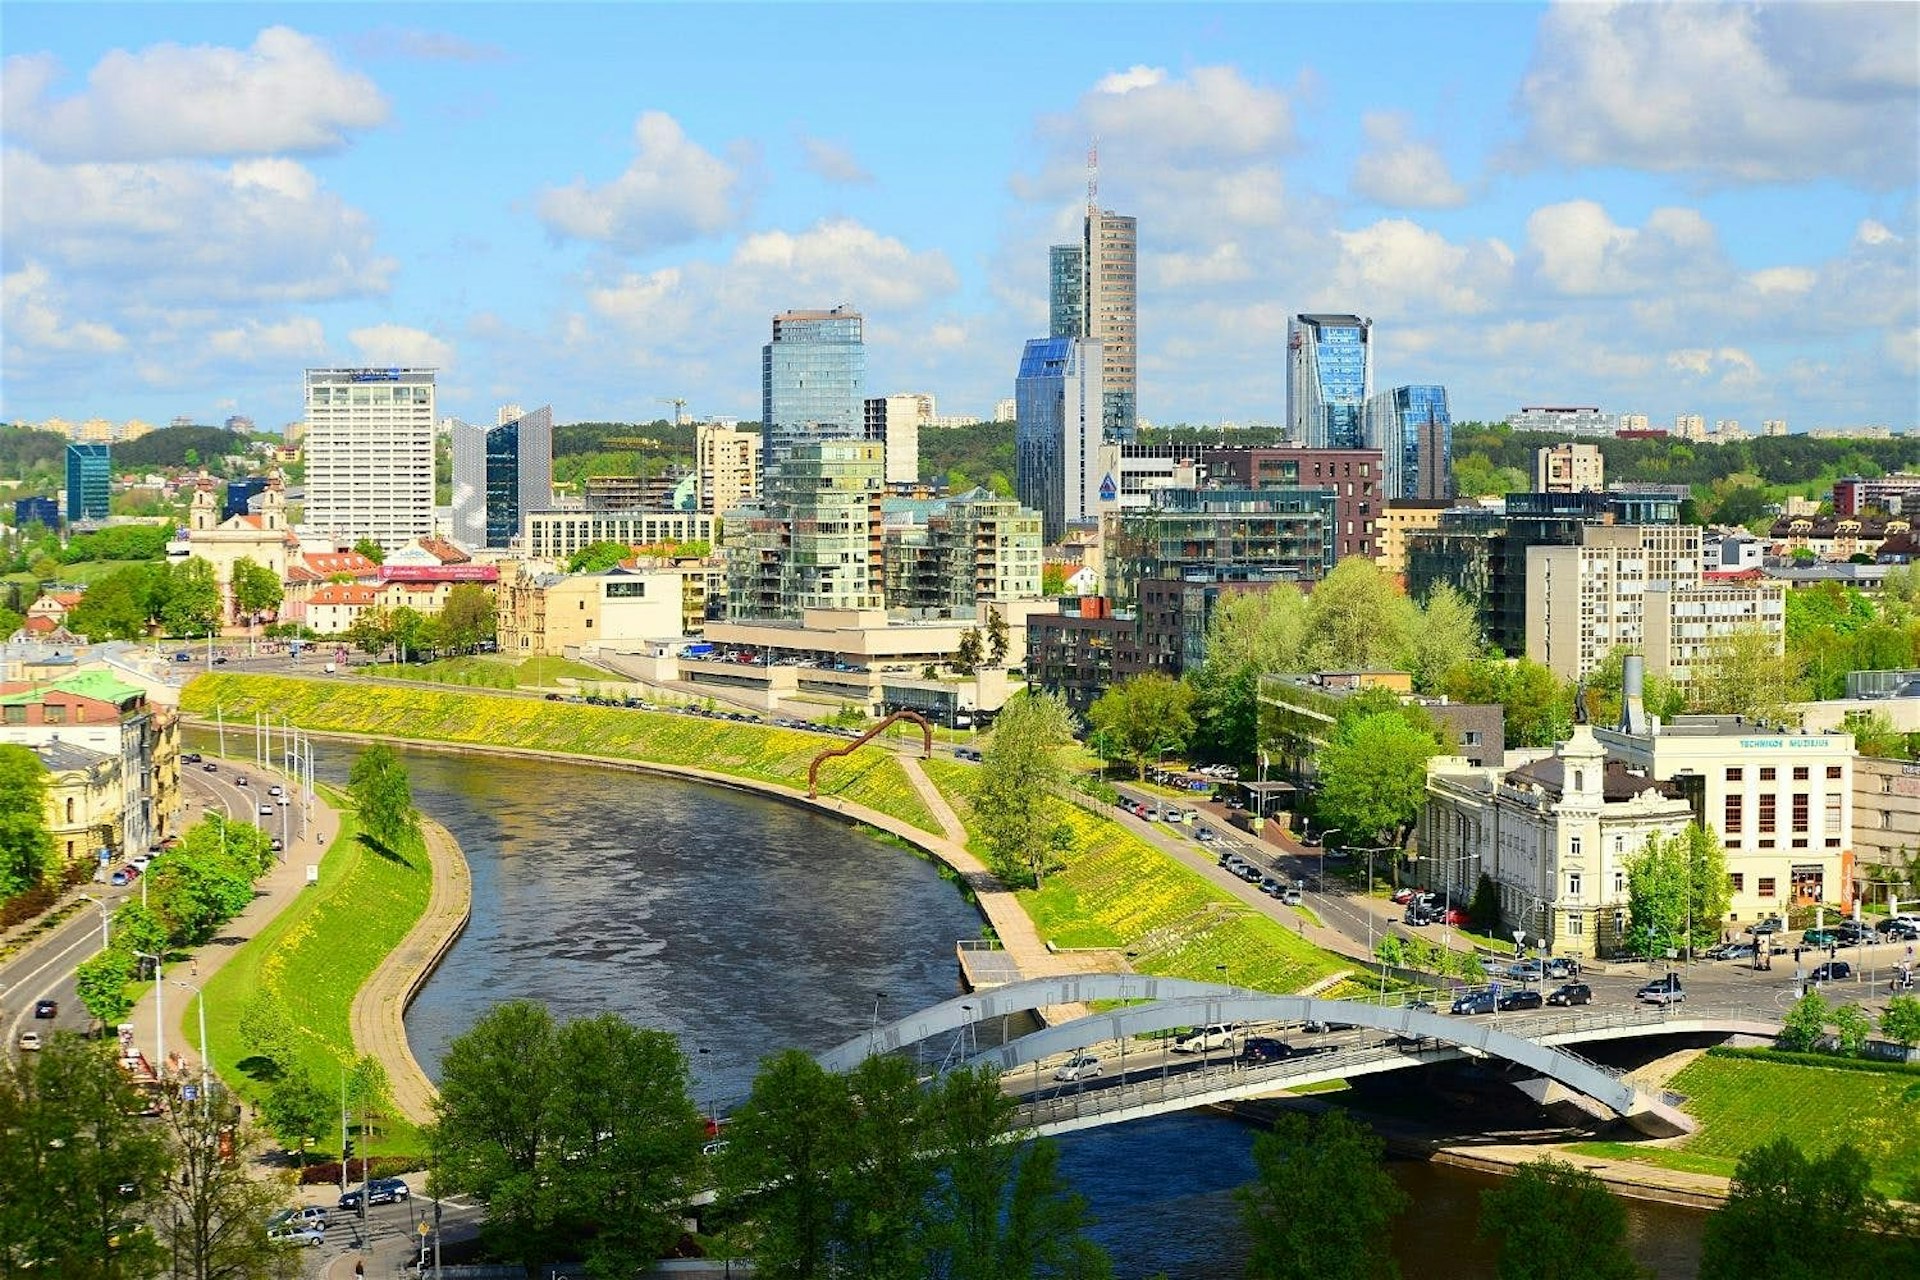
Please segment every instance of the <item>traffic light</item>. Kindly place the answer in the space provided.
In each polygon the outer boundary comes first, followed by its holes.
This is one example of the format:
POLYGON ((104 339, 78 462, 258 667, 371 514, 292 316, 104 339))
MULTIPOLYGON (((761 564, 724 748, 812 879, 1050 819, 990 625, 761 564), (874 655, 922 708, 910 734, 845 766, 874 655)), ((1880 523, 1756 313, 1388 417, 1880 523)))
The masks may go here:
POLYGON ((346 1164, 351 1161, 354 1153, 354 1143, 351 1137, 344 1139, 343 1148, 342 1161, 343 1169, 346 1164))

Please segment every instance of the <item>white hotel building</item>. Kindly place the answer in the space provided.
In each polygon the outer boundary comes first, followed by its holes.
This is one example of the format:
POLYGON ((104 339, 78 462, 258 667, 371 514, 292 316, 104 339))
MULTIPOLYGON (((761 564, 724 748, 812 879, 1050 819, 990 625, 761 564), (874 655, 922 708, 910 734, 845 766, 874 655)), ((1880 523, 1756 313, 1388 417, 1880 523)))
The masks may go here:
POLYGON ((415 368, 306 369, 305 524, 352 542, 366 537, 392 552, 434 532, 436 398, 434 370, 415 368))

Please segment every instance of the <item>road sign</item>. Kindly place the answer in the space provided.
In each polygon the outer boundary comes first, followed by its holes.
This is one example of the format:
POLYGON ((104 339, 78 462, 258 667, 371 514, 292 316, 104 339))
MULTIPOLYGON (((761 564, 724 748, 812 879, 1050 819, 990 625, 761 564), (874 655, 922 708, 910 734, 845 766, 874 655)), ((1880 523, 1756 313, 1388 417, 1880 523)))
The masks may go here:
POLYGON ((423 1220, 418 1224, 417 1229, 418 1234, 423 1238, 430 1234, 430 1228, 428 1223, 423 1220))
POLYGON ((196 1085, 189 1084, 182 1086, 182 1098, 184 1101, 191 1102, 196 1100, 198 1095, 198 1088, 196 1085))

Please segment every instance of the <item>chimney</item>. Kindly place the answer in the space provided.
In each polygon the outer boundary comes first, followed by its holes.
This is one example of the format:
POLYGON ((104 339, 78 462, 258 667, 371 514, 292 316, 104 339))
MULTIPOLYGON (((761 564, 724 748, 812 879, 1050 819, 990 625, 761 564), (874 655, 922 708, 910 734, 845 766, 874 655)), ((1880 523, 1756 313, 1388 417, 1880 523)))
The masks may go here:
POLYGON ((1648 723, 1643 701, 1644 683, 1644 659, 1642 655, 1630 654, 1625 657, 1623 665, 1621 715, 1620 728, 1629 733, 1639 735, 1648 733, 1648 723))

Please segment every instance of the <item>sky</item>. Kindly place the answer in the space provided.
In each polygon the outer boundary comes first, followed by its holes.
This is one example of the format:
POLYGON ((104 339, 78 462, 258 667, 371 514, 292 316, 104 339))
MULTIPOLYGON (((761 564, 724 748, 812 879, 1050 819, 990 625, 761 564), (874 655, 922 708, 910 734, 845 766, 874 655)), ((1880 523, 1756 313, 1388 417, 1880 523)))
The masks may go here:
POLYGON ((1502 419, 1523 405, 1581 404, 1670 422, 1677 413, 1809 427, 1920 422, 1920 7, 1912 4, 1234 5, 8 5, 0 22, 0 420, 251 417, 268 430, 301 416, 303 367, 363 363, 437 366, 442 413, 488 422, 499 403, 552 404, 558 422, 661 418, 677 396, 693 414, 758 418, 760 352, 773 312, 851 304, 867 316, 868 394, 932 390, 942 413, 985 415, 1011 391, 1023 340, 1046 334, 1047 244, 1077 239, 1095 140, 1100 205, 1140 220, 1139 412, 1152 422, 1282 421, 1286 317, 1300 311, 1353 311, 1374 319, 1375 386, 1446 384, 1456 420, 1502 419))

